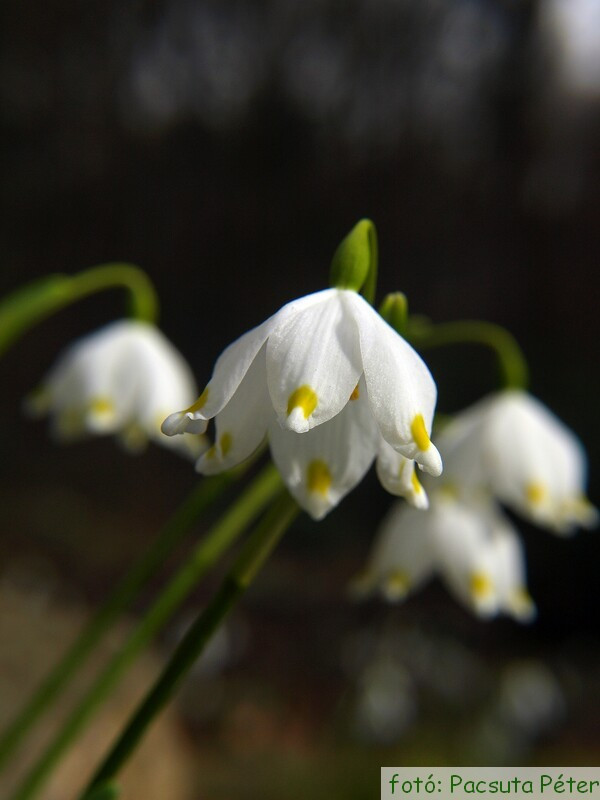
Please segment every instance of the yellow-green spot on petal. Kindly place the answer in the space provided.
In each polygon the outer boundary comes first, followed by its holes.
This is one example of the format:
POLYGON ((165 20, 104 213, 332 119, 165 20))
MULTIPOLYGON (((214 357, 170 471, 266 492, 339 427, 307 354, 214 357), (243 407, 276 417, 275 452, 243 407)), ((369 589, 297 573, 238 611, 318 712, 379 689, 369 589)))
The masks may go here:
POLYGON ((207 386, 195 402, 191 406, 186 409, 184 413, 193 413, 201 410, 205 405, 208 399, 209 391, 209 386, 207 386))
POLYGON ((422 414, 416 414, 411 425, 411 434, 419 450, 426 451, 431 444, 429 436, 427 432, 422 414))
POLYGON ((416 471, 413 470, 413 473, 411 477, 411 483, 415 494, 420 494, 423 490, 417 476, 416 471))
POLYGON ((410 576, 400 568, 389 573, 385 580, 384 590, 385 594, 389 599, 400 598, 404 597, 410 589, 410 576))
POLYGON ((219 443, 221 450, 222 456, 225 457, 227 456, 231 449, 232 443, 232 435, 228 432, 222 434, 220 438, 219 443))
POLYGON ((332 477, 329 469, 326 463, 321 460, 314 460, 308 465, 307 472, 307 483, 309 491, 321 494, 326 495, 332 483, 332 477))
POLYGON ((543 483, 535 482, 530 482, 525 487, 525 495, 528 503, 535 506, 540 504, 544 499, 546 495, 546 488, 543 483))
POLYGON ((306 420, 313 413, 317 405, 318 399, 317 395, 313 389, 308 385, 304 385, 296 389, 288 398, 287 415, 289 416, 295 408, 300 407, 306 420))
POLYGON ((216 446, 212 445, 206 452, 204 456, 207 459, 214 459, 216 456, 216 446))
POLYGON ((475 572, 471 574, 469 582, 472 596, 477 599, 483 599, 489 597, 493 590, 493 584, 490 576, 482 572, 475 572))
POLYGON ((94 414, 99 416, 110 415, 114 414, 115 409, 113 401, 107 397, 98 396, 92 399, 89 404, 89 411, 94 414))
POLYGON ((518 613, 526 613, 534 609, 534 605, 533 600, 525 587, 517 587, 510 593, 509 603, 511 608, 518 613))
POLYGON ((358 399, 360 395, 359 390, 359 385, 357 384, 351 394, 349 400, 353 401, 358 399))
POLYGON ((408 463, 406 459, 402 458, 399 465, 397 477, 400 479, 401 478, 406 467, 407 462, 408 463))
POLYGON ((457 500, 459 496, 459 492, 458 488, 455 483, 448 482, 443 484, 437 488, 437 491, 440 496, 445 498, 449 500, 457 500))

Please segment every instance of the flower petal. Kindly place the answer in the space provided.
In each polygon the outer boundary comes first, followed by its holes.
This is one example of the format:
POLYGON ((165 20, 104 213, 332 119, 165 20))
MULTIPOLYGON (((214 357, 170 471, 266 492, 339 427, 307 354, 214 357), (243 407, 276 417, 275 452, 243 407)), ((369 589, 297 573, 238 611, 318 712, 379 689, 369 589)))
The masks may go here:
POLYGON ((493 490, 500 499, 533 521, 560 533, 571 533, 576 524, 592 520, 594 515, 586 516, 583 493, 585 481, 586 461, 584 450, 579 440, 559 419, 537 400, 523 391, 506 391, 496 396, 487 416, 482 444, 485 462, 493 490))
POLYGON ((319 301, 297 313, 289 315, 275 327, 269 338, 267 348, 267 371, 269 390, 275 411, 283 426, 298 433, 306 431, 329 420, 343 409, 356 386, 362 372, 357 330, 353 318, 348 312, 345 299, 352 292, 332 289, 320 293, 319 301))
POLYGON ((525 558, 521 542, 515 530, 506 518, 497 512, 490 521, 490 526, 492 530, 492 539, 490 545, 492 549, 495 572, 495 581, 498 593, 500 608, 520 622, 530 622, 536 617, 536 607, 527 589, 525 573, 525 558))
POLYGON ((432 506, 431 510, 425 513, 432 515, 432 545, 435 550, 437 568, 450 589, 466 606, 482 617, 494 616, 499 610, 498 588, 496 584, 493 552, 490 546, 491 534, 486 512, 482 509, 439 497, 432 506))
POLYGON ((288 318, 320 301, 323 292, 319 292, 288 303, 263 323, 243 335, 227 347, 217 360, 211 379, 198 399, 189 407, 171 414, 162 422, 162 430, 165 435, 171 436, 185 432, 202 433, 206 430, 207 422, 222 410, 232 397, 261 348, 274 329, 288 318))
POLYGON ((360 295, 352 293, 347 299, 359 329, 360 344, 364 373, 372 409, 384 439, 395 449, 407 458, 414 459, 429 473, 436 476, 442 472, 441 457, 429 438, 437 395, 436 386, 427 367, 416 351, 385 322, 360 295))
POLYGON ((386 490, 393 494, 404 497, 410 504, 419 509, 427 509, 429 505, 427 493, 419 481, 415 469, 415 462, 402 456, 381 438, 378 453, 376 465, 377 474, 381 483, 386 490))
POLYGON ((361 593, 370 592, 377 587, 388 601, 397 601, 403 599, 432 575, 434 566, 433 550, 430 539, 431 516, 426 512, 422 512, 399 503, 394 505, 383 521, 365 573, 353 584, 361 593))
POLYGON ((373 461, 378 439, 378 431, 363 392, 356 400, 349 401, 344 409, 332 419, 302 434, 283 429, 275 418, 269 426, 269 435, 272 457, 289 490, 301 506, 315 519, 322 519, 361 480, 373 461))
POLYGON ((196 466, 197 470, 204 474, 214 474, 230 468, 243 461, 253 453, 265 438, 268 422, 273 416, 266 383, 266 346, 263 346, 230 400, 215 418, 216 431, 215 444, 203 454, 196 466))

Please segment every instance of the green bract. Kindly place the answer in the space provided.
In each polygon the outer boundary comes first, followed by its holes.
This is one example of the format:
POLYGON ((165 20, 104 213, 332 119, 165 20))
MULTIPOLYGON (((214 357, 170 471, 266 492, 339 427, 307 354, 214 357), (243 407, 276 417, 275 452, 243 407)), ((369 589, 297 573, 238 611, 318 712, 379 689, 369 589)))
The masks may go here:
POLYGON ((377 265, 377 244, 375 226, 369 219, 363 219, 358 222, 346 237, 342 241, 335 252, 332 260, 330 276, 330 286, 339 289, 349 289, 357 292, 363 290, 366 299, 371 303, 374 297, 377 265))

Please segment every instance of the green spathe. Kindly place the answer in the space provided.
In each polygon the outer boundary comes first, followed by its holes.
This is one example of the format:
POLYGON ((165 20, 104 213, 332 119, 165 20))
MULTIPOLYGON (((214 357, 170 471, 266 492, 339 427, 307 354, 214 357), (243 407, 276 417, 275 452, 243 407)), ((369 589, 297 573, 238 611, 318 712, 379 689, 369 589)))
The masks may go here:
POLYGON ((375 227, 372 221, 368 219, 361 219, 342 241, 335 252, 332 260, 330 278, 330 285, 336 288, 353 290, 357 292, 362 290, 366 299, 372 303, 374 298, 377 266, 377 240, 375 227))

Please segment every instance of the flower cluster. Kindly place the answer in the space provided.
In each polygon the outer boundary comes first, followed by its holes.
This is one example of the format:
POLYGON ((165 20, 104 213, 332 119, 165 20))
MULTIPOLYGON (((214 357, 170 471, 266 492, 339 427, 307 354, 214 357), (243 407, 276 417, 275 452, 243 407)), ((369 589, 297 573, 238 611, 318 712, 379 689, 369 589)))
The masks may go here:
POLYGON ((390 600, 400 600, 434 573, 439 574, 456 596, 478 615, 488 617, 503 611, 522 621, 532 619, 535 609, 525 585, 524 555, 516 531, 498 505, 503 503, 532 521, 561 534, 571 533, 577 525, 591 527, 597 522, 598 513, 584 497, 585 455, 579 440, 541 403, 522 391, 510 390, 493 395, 461 413, 447 426, 438 439, 445 466, 444 478, 430 492, 430 510, 419 514, 405 507, 395 507, 383 524, 367 571, 355 584, 362 593, 378 588, 390 600))
POLYGON ((161 429, 168 435, 205 431, 209 420, 215 419, 215 443, 198 461, 197 470, 207 475, 231 468, 252 454, 267 435, 273 458, 293 496, 316 520, 324 517, 362 478, 376 457, 378 474, 385 488, 407 498, 414 506, 425 507, 427 498, 415 472, 414 463, 436 477, 443 470, 440 455, 430 440, 437 388, 423 360, 357 292, 345 289, 327 289, 288 303, 269 319, 231 344, 218 359, 211 380, 194 404, 167 417, 161 429))

